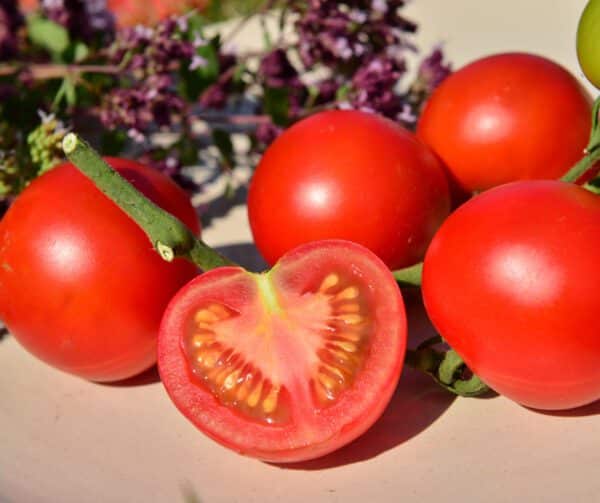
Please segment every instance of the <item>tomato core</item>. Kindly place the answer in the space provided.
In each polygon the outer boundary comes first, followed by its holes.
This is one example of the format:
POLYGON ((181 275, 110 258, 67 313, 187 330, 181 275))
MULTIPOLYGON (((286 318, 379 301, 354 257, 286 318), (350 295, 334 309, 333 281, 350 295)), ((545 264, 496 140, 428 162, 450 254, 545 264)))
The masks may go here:
POLYGON ((244 328, 248 321, 242 319, 239 312, 221 303, 209 301, 200 305, 190 316, 187 333, 181 343, 189 368, 199 385, 206 387, 221 404, 232 408, 248 419, 275 425, 290 422, 290 388, 308 398, 316 408, 324 408, 332 405, 342 392, 351 385, 364 360, 372 324, 364 298, 359 287, 341 274, 329 273, 301 294, 285 295, 277 292, 268 274, 249 274, 256 283, 260 301, 255 317, 256 329, 249 334, 244 328), (296 363, 292 367, 277 365, 290 346, 296 346, 296 363), (299 333, 302 343, 298 344, 299 333), (295 372, 295 368, 304 372, 295 372))

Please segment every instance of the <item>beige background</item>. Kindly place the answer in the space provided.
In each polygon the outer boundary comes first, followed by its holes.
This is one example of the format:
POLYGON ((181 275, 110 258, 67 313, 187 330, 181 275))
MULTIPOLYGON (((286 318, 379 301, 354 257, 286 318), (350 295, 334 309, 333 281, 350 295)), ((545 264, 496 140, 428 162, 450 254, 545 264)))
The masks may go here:
MULTIPOLYGON (((181 502, 186 497, 204 502, 348 502, 352 501, 413 502, 597 501, 600 485, 597 472, 600 461, 600 404, 562 414, 544 414, 528 410, 499 397, 487 399, 453 399, 423 378, 406 371, 391 406, 374 428, 354 444, 324 459, 291 468, 283 468, 240 457, 210 441, 194 429, 170 403, 153 370, 128 385, 112 386, 91 384, 53 370, 29 356, 10 336, 0 340, 0 502, 181 502)), ((574 52, 574 28, 586 0, 414 0, 405 11, 423 26, 417 41, 424 50, 443 40, 449 57, 458 65, 487 53, 510 50, 526 50, 550 56, 580 76, 574 52)), ((243 205, 239 206, 205 230, 205 239, 214 246, 234 245, 229 251, 248 253, 250 237, 243 205)), ((409 297, 410 326, 414 337, 428 330, 418 303, 409 297)), ((242 35, 249 44, 257 38, 251 29, 242 35)))

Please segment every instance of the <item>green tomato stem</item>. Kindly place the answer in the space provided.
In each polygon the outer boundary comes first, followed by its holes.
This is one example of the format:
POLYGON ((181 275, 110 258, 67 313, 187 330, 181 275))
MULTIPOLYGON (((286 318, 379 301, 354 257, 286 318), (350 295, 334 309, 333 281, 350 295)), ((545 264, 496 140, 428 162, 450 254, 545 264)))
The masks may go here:
POLYGON ((573 166, 561 179, 562 181, 574 183, 600 160, 600 127, 598 114, 600 110, 600 97, 598 97, 594 103, 592 111, 592 124, 589 143, 586 148, 584 157, 573 166))
POLYGON ((420 287, 422 282, 423 263, 421 262, 411 266, 391 272, 393 275, 397 282, 402 286, 416 287, 420 287))
POLYGON ((201 240, 177 218, 159 207, 147 198, 104 161, 96 151, 86 142, 73 133, 69 133, 64 137, 62 145, 67 158, 107 196, 143 229, 156 250, 164 260, 171 261, 177 257, 187 258, 204 271, 227 265, 235 264, 213 250, 201 240))

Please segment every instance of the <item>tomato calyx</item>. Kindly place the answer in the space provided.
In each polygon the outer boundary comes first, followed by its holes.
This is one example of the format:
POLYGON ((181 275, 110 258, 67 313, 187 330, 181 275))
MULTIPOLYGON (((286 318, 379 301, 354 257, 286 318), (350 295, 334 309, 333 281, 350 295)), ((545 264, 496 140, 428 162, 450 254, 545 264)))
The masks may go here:
POLYGON ((444 350, 433 349, 433 346, 444 343, 442 336, 438 335, 424 341, 414 350, 407 350, 405 364, 430 376, 441 386, 454 394, 465 397, 473 397, 483 395, 491 390, 477 375, 472 373, 458 353, 454 349, 444 350))

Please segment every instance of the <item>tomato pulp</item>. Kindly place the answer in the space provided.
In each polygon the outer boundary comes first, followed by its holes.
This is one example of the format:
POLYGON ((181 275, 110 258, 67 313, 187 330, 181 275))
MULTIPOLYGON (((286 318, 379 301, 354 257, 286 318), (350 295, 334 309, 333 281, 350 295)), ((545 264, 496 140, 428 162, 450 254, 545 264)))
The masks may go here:
MULTIPOLYGON (((163 311, 173 294, 197 274, 195 266, 179 258, 169 264, 160 258, 141 229, 71 164, 62 164, 34 180, 18 197, 0 222, 0 317, 18 341, 30 352, 48 364, 88 379, 98 381, 114 381, 135 375, 155 363, 157 333, 163 311)), ((172 181, 154 169, 123 159, 108 159, 109 163, 150 199, 178 217, 195 232, 199 232, 198 218, 185 192, 172 181)))
POLYGON ((430 96, 419 119, 417 133, 442 159, 452 178, 464 189, 470 192, 483 190, 512 181, 530 179, 558 179, 581 158, 588 140, 591 123, 591 100, 579 82, 561 66, 543 57, 522 53, 505 53, 482 58, 458 70, 447 78, 430 96))
POLYGON ((578 186, 558 181, 515 182, 485 192, 466 203, 447 219, 433 240, 425 259, 422 283, 425 306, 434 325, 445 340, 462 356, 466 363, 481 379, 498 392, 524 405, 541 409, 565 409, 587 404, 600 398, 600 332, 598 322, 600 299, 597 293, 600 280, 600 198, 578 186))
POLYGON ((221 444, 243 454, 274 462, 293 462, 319 457, 347 444, 368 429, 381 414, 392 396, 401 371, 406 341, 406 318, 401 294, 390 272, 378 258, 361 246, 345 241, 324 241, 302 245, 284 256, 269 273, 253 274, 238 267, 218 268, 199 276, 177 293, 166 310, 159 336, 159 369, 164 386, 177 407, 196 427, 221 444))
POLYGON ((356 242, 370 249, 393 270, 411 265, 421 260, 434 233, 450 210, 449 190, 443 169, 436 156, 411 133, 389 120, 367 112, 338 110, 318 113, 290 127, 267 149, 256 170, 250 184, 248 202, 248 216, 256 245, 265 259, 272 265, 286 252, 303 243, 323 239, 342 239, 356 242))

